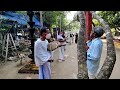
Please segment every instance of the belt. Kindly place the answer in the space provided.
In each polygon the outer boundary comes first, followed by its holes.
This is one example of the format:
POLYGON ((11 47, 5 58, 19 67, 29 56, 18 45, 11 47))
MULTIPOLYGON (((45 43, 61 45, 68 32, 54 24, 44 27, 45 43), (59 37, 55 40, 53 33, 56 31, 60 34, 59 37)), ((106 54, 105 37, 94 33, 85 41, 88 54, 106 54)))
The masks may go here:
POLYGON ((49 60, 46 62, 53 62, 53 60, 49 60))

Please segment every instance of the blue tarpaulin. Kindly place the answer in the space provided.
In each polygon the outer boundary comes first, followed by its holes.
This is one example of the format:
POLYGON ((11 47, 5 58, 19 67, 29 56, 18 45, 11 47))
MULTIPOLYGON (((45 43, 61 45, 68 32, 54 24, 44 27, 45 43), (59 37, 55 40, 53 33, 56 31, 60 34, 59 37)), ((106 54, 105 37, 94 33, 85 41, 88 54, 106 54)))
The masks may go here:
POLYGON ((13 21, 17 21, 19 24, 26 25, 28 23, 26 21, 13 17, 9 16, 5 16, 5 18, 13 21))
MULTIPOLYGON (((6 17, 5 18, 15 21, 16 21, 20 24, 25 25, 27 25, 27 23, 29 20, 29 16, 28 15, 24 15, 16 13, 15 13, 8 11, 9 12, 5 12, 2 14, 6 17)), ((40 26, 40 22, 34 14, 33 19, 34 23, 35 21, 35 25, 39 27, 40 26)))

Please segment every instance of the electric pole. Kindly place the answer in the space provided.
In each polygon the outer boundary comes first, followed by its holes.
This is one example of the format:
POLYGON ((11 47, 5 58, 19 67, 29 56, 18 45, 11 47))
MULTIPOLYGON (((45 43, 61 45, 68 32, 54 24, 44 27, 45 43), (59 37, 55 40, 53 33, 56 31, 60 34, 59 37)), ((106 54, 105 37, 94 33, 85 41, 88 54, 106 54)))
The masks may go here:
POLYGON ((60 33, 61 31, 61 14, 60 16, 60 33))
POLYGON ((42 11, 40 11, 40 15, 41 27, 43 27, 43 20, 42 15, 42 11))

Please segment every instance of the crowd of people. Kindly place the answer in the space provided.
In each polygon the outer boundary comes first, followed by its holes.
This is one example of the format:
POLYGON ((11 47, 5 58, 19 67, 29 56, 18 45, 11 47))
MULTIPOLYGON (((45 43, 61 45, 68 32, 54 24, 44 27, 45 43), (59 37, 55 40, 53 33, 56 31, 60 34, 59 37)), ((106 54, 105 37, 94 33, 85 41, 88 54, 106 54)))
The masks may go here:
MULTIPOLYGON (((37 65, 39 68, 39 79, 51 79, 51 70, 50 63, 53 62, 53 50, 55 50, 57 48, 59 48, 59 57, 58 61, 60 62, 65 61, 64 52, 65 54, 66 43, 67 37, 66 37, 64 32, 63 31, 59 32, 58 33, 56 41, 57 41, 57 46, 52 45, 55 47, 53 47, 54 49, 52 50, 49 49, 48 46, 52 41, 55 41, 54 37, 51 34, 49 29, 47 28, 42 28, 39 32, 39 36, 40 36, 35 42, 34 55, 36 67, 37 65)), ((98 28, 95 28, 91 34, 91 38, 87 43, 87 60, 86 60, 88 72, 89 79, 94 79, 96 78, 96 74, 99 66, 101 54, 102 52, 103 43, 100 38, 104 33, 103 29, 100 27, 96 27, 98 28)), ((70 34, 70 43, 73 43, 74 41, 74 37, 75 37, 75 42, 76 44, 78 39, 78 35, 77 33, 74 35, 75 34, 70 34)))

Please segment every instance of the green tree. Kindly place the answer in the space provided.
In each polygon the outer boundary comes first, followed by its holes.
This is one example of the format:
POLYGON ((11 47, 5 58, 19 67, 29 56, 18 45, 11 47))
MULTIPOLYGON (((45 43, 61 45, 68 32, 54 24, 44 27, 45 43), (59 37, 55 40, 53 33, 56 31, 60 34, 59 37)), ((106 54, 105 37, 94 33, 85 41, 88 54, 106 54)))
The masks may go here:
MULTIPOLYGON (((60 16, 61 18, 61 25, 63 30, 64 28, 63 27, 65 26, 67 22, 66 17, 66 16, 69 11, 42 11, 43 15, 42 13, 43 18, 43 22, 47 23, 49 28, 51 31, 52 33, 52 28, 59 27, 60 27, 60 16)), ((40 13, 38 13, 38 17, 40 17, 40 13)))
POLYGON ((116 34, 120 32, 120 16, 119 18, 120 14, 120 11, 99 11, 98 14, 99 15, 107 22, 110 27, 111 28, 115 28, 116 32, 116 34))
POLYGON ((119 18, 120 12, 118 11, 99 11, 98 14, 99 15, 108 23, 111 28, 115 28, 120 26, 120 16, 119 18))
POLYGON ((93 18, 92 21, 93 22, 95 26, 102 26, 102 25, 98 20, 93 18))
POLYGON ((27 15, 27 11, 16 11, 16 13, 27 15))
POLYGON ((75 21, 72 21, 66 28, 66 30, 75 31, 79 30, 80 26, 79 22, 75 21))

